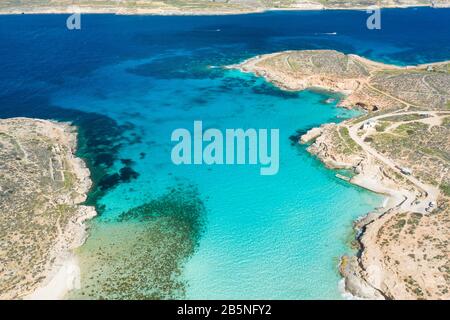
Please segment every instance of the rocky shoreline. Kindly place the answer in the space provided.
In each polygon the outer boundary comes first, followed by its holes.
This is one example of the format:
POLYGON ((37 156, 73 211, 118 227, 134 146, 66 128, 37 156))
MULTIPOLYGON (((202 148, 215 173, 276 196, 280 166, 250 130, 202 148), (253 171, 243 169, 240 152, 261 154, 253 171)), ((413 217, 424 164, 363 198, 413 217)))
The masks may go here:
MULTIPOLYGON (((442 221, 448 222, 448 198, 434 186, 410 175, 410 169, 404 169, 371 146, 369 136, 386 130, 375 121, 385 124, 381 119, 390 119, 389 116, 411 118, 424 116, 428 111, 416 112, 421 106, 411 104, 398 97, 394 91, 384 92, 377 82, 380 74, 403 74, 407 77, 414 73, 423 72, 427 77, 434 76, 442 78, 446 71, 436 73, 446 62, 421 66, 404 68, 377 63, 354 55, 344 55, 334 51, 320 50, 316 51, 289 51, 254 57, 240 64, 227 67, 260 76, 284 90, 302 90, 310 88, 318 88, 346 94, 339 106, 350 108, 358 107, 368 110, 368 115, 345 121, 339 124, 326 124, 311 130, 301 137, 299 143, 309 144, 307 151, 319 158, 329 169, 348 169, 356 174, 348 182, 386 196, 383 206, 359 219, 354 224, 359 251, 355 257, 342 256, 339 269, 344 279, 344 287, 353 297, 367 299, 393 299, 448 298, 448 282, 445 271, 448 266, 448 259, 429 259, 434 253, 436 257, 445 256, 448 237, 443 229, 435 227, 442 221), (433 229, 435 236, 434 241, 439 244, 439 251, 425 245, 428 234, 433 229), (418 258, 419 251, 424 257, 418 258), (371 114, 377 115, 370 119, 371 114)), ((429 111, 430 116, 441 119, 450 114, 445 108, 429 111)), ((395 129, 408 121, 390 124, 395 129)), ((447 162, 442 172, 443 176, 450 166, 447 162)), ((444 80, 450 82, 450 76, 444 80)))
POLYGON ((2 225, 11 226, 10 234, 14 234, 3 239, 8 245, 2 248, 0 256, 5 257, 6 265, 0 272, 6 287, 1 290, 1 297, 7 299, 62 299, 68 291, 79 285, 79 269, 74 250, 83 244, 87 236, 86 220, 93 218, 97 214, 94 207, 82 205, 91 187, 90 172, 83 161, 75 156, 77 141, 77 131, 71 124, 37 119, 21 118, 0 119, 0 143, 4 148, 2 154, 0 164, 7 167, 1 183, 1 188, 11 195, 8 203, 3 212, 2 225), (15 249, 24 246, 29 247, 24 253, 15 249), (22 264, 34 258, 34 265, 22 264), (16 212, 8 219, 6 212, 16 212), (8 162, 7 157, 13 157, 14 161, 8 162))

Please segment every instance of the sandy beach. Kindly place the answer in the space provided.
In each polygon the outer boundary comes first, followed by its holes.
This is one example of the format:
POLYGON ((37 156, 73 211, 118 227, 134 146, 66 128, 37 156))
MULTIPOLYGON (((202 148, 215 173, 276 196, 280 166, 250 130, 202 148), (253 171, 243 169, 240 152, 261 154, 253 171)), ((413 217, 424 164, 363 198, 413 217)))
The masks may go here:
MULTIPOLYGON (((73 251, 82 245, 88 235, 84 222, 96 216, 96 212, 93 207, 81 206, 80 209, 81 214, 79 218, 67 233, 73 235, 73 243, 68 247, 62 247, 58 244, 55 245, 56 250, 55 254, 57 258, 46 276, 45 281, 33 292, 22 299, 26 300, 59 300, 64 299, 67 293, 74 289, 79 289, 81 285, 80 281, 81 277, 78 258, 73 251)), ((66 240, 62 240, 63 246, 66 240)))

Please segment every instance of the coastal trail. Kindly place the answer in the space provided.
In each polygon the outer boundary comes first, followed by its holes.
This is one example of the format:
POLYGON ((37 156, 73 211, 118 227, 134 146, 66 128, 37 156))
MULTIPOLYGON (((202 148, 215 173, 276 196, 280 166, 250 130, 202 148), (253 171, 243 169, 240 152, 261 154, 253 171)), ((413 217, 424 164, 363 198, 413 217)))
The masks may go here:
MULTIPOLYGON (((424 198, 420 199, 420 200, 416 198, 406 202, 409 210, 424 214, 428 213, 427 209, 428 209, 431 203, 435 203, 440 191, 436 187, 429 185, 423 183, 413 176, 403 174, 400 166, 390 159, 380 153, 366 143, 364 141, 358 134, 359 129, 368 121, 375 121, 393 116, 418 114, 425 115, 429 115, 434 117, 439 114, 450 115, 450 111, 404 111, 402 112, 391 112, 386 114, 375 116, 352 125, 347 125, 351 139, 360 146, 363 151, 399 174, 419 189, 423 194, 424 198)), ((405 195, 406 198, 410 198, 410 196, 405 195)))

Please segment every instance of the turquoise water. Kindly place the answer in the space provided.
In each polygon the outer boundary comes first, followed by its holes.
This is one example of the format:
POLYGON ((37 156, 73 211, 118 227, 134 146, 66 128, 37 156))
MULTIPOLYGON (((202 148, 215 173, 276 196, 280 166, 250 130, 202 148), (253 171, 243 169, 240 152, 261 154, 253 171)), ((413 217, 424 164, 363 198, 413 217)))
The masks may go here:
POLYGON ((335 103, 325 103, 329 95, 308 91, 297 93, 286 93, 255 77, 235 71, 227 71, 212 79, 152 80, 148 90, 140 77, 125 72, 137 62, 127 63, 102 70, 89 77, 93 79, 109 78, 109 82, 104 91, 86 89, 82 91, 77 87, 53 97, 54 104, 73 108, 82 105, 84 110, 96 109, 122 123, 132 122, 141 139, 140 143, 122 147, 120 158, 132 159, 136 163, 133 168, 141 175, 134 182, 118 185, 99 201, 106 209, 98 221, 111 219, 127 209, 146 202, 164 193, 166 188, 186 180, 197 187, 207 209, 207 223, 194 255, 187 260, 181 276, 186 282, 186 297, 195 299, 244 298, 339 298, 337 265, 339 256, 349 251, 352 221, 380 204, 380 197, 342 182, 306 152, 305 147, 293 144, 289 137, 299 130, 305 130, 321 123, 334 122, 356 115, 357 112, 336 108, 335 103), (193 131, 193 120, 202 120, 204 128, 280 128, 280 171, 275 176, 260 176, 258 166, 188 166, 176 166, 170 162, 170 152, 175 143, 170 142, 171 132, 177 128, 186 128, 193 131), (148 153, 144 159, 139 158, 143 149, 148 153), (112 86, 114 93, 109 95, 112 86))
POLYGON ((365 28, 366 13, 355 11, 281 12, 238 16, 182 17, 82 15, 82 31, 70 32, 65 29, 66 15, 0 16, 0 33, 0 60, 3 66, 0 80, 0 117, 23 116, 71 121, 80 128, 80 144, 78 154, 88 162, 95 185, 87 202, 96 205, 100 215, 90 222, 90 238, 78 251, 82 272, 82 289, 71 294, 71 298, 217 298, 340 299, 337 265, 340 256, 351 251, 352 221, 381 204, 381 197, 350 185, 338 179, 301 146, 293 142, 293 136, 324 123, 341 121, 359 113, 336 108, 338 96, 313 91, 284 92, 251 75, 210 67, 232 64, 258 54, 291 49, 334 49, 386 62, 404 65, 450 59, 450 10, 409 9, 383 11, 382 31, 370 31, 365 28), (194 120, 202 120, 204 128, 272 128, 280 130, 280 167, 277 176, 260 176, 260 166, 175 166, 171 161, 171 132, 178 128, 192 129, 194 120))

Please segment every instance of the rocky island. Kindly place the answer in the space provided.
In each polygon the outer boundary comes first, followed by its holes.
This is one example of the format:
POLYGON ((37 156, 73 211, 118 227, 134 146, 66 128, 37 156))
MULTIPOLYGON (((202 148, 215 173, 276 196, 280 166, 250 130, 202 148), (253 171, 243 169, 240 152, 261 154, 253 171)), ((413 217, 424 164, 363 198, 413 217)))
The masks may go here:
POLYGON ((374 62, 355 55, 347 55, 335 51, 321 50, 316 51, 290 51, 259 56, 232 67, 261 76, 285 90, 302 90, 308 88, 317 88, 344 93, 341 107, 366 109, 365 115, 336 124, 327 124, 313 129, 301 138, 301 143, 309 143, 308 151, 316 156, 329 168, 347 169, 352 173, 349 182, 387 196, 384 205, 355 222, 356 242, 359 249, 357 256, 341 257, 340 270, 345 279, 345 289, 356 297, 371 299, 450 299, 450 254, 449 250, 450 208, 450 62, 445 62, 417 66, 401 67, 374 62))
POLYGON ((62 298, 67 291, 77 285, 79 274, 76 259, 71 251, 83 243, 86 229, 83 223, 86 219, 92 218, 96 213, 93 207, 81 205, 91 185, 89 171, 82 160, 74 155, 77 137, 75 128, 68 124, 27 118, 0 119, 0 290, 0 299, 25 299, 29 298, 46 299, 62 298))
POLYGON ((76 1, 68 0, 56 0, 52 1, 44 0, 24 1, 10 0, 0 2, 0 13, 12 14, 31 13, 70 13, 76 10, 85 13, 141 14, 174 15, 224 14, 232 14, 261 12, 269 10, 309 10, 332 9, 365 9, 370 6, 391 7, 408 7, 417 6, 450 7, 450 0, 383 0, 379 1, 371 0, 359 0, 355 1, 335 0, 214 0, 161 0, 157 1, 151 0, 132 1, 116 0, 80 0, 76 1))

